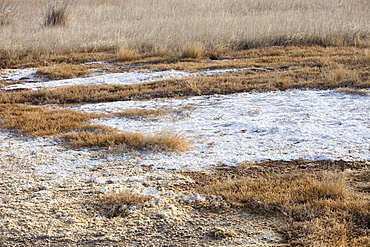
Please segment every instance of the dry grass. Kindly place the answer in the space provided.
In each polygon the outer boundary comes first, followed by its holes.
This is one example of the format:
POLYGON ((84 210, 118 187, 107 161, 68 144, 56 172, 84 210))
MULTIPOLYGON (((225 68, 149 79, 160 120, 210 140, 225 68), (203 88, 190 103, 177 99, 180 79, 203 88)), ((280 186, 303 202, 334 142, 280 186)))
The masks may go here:
POLYGON ((148 201, 153 197, 134 193, 129 190, 123 190, 123 191, 107 193, 100 197, 96 205, 99 209, 99 211, 103 211, 104 216, 109 217, 113 217, 124 216, 129 208, 133 206, 140 206, 148 201))
POLYGON ((1 59, 6 66, 16 63, 17 58, 38 60, 44 54, 56 54, 89 51, 116 50, 124 44, 137 49, 140 54, 161 54, 155 51, 161 46, 166 54, 178 55, 186 45, 199 43, 209 52, 220 46, 233 49, 253 48, 280 45, 310 45, 333 46, 351 45, 360 47, 369 45, 369 15, 368 2, 364 0, 352 1, 331 0, 325 1, 313 0, 301 0, 297 1, 285 0, 276 1, 252 0, 243 1, 235 0, 206 0, 201 3, 197 0, 181 1, 155 0, 150 3, 130 0, 122 1, 81 0, 73 2, 73 8, 67 6, 63 0, 61 5, 51 4, 46 18, 40 11, 45 8, 45 0, 19 0, 19 6, 14 13, 17 17, 2 29, 3 34, 0 38, 2 46, 1 59), (68 25, 62 28, 40 28, 40 23, 49 26, 65 26, 68 18, 68 25))
POLYGON ((156 116, 162 116, 167 114, 171 111, 168 110, 160 109, 131 109, 123 111, 116 113, 115 113, 112 115, 119 117, 123 117, 135 119, 149 118, 153 118, 156 116))
POLYGON ((59 134, 65 132, 71 131, 77 128, 87 125, 85 121, 101 116, 96 114, 88 114, 70 110, 51 110, 41 107, 34 107, 22 105, 14 105, 1 105, 0 109, 1 121, 1 128, 13 130, 19 133, 25 133, 34 136, 47 136, 59 134))
POLYGON ((12 22, 12 18, 14 18, 14 14, 16 9, 18 5, 16 1, 12 0, 0 0, 0 27, 4 25, 7 25, 11 23, 12 22))
POLYGON ((74 147, 102 147, 127 150, 164 151, 167 152, 181 152, 189 150, 191 147, 191 143, 189 139, 182 134, 171 131, 165 131, 149 134, 145 134, 129 132, 120 132, 118 131, 105 133, 101 132, 93 133, 85 131, 86 132, 75 132, 63 135, 61 138, 69 143, 74 147))
POLYGON ((66 0, 60 1, 52 0, 54 1, 49 2, 48 8, 46 12, 44 23, 44 26, 49 27, 66 27, 68 23, 69 19, 69 13, 68 13, 70 2, 66 0))
POLYGON ((342 93, 349 94, 358 95, 363 96, 370 95, 370 92, 368 91, 364 91, 356 89, 346 88, 340 88, 338 89, 337 90, 337 91, 342 93))
POLYGON ((43 67, 39 69, 37 73, 42 76, 46 77, 49 79, 55 80, 64 79, 68 79, 85 76, 86 75, 90 73, 90 72, 86 66, 82 65, 78 65, 63 63, 59 63, 61 64, 57 64, 47 67, 43 67))
POLYGON ((350 88, 355 89, 368 88, 370 84, 370 75, 367 69, 369 61, 366 57, 364 49, 349 47, 334 48, 310 47, 270 47, 272 48, 256 49, 231 53, 232 57, 237 57, 241 59, 214 62, 209 59, 201 62, 189 61, 164 61, 144 63, 136 66, 137 69, 163 70, 174 69, 197 71, 204 69, 235 68, 244 68, 251 67, 256 69, 241 72, 180 79, 175 79, 132 85, 106 85, 65 87, 35 91, 0 91, 0 103, 31 103, 35 104, 58 103, 107 102, 121 100, 138 100, 156 98, 216 94, 227 94, 241 92, 280 90, 307 88, 321 89, 350 88), (274 69, 262 69, 265 67, 271 67, 274 69))
POLYGON ((203 45, 199 43, 194 43, 196 44, 192 44, 186 45, 182 51, 181 56, 183 58, 189 58, 198 59, 202 58, 202 57, 205 53, 205 49, 203 45))
POLYGON ((130 61, 135 60, 140 58, 140 57, 135 49, 132 48, 127 46, 121 46, 118 51, 117 54, 117 59, 121 61, 130 61))
POLYGON ((119 147, 128 150, 143 150, 173 152, 182 152, 191 149, 191 141, 186 137, 180 133, 169 130, 162 131, 145 135, 140 133, 122 132, 115 129, 99 125, 92 125, 85 123, 89 120, 104 116, 99 114, 91 114, 83 113, 72 110, 52 110, 42 107, 29 106, 13 104, 5 104, 0 106, 1 128, 15 131, 16 133, 27 134, 34 136, 44 136, 59 135, 60 139, 65 141, 75 147, 119 147))
MULTIPOLYGON (((308 161, 286 162, 279 168, 274 166, 273 162, 267 162, 266 166, 252 163, 247 163, 235 173, 228 174, 224 173, 214 177, 194 176, 201 185, 196 189, 201 193, 220 196, 230 203, 241 206, 258 213, 278 213, 284 215, 287 220, 287 224, 279 227, 291 245, 296 246, 368 246, 370 227, 370 196, 368 192, 358 191, 359 179, 353 180, 354 174, 360 173, 359 177, 368 175, 366 167, 359 172, 354 172, 324 171, 324 164, 318 164, 303 172, 294 167, 296 162, 302 167, 307 165, 308 161)), ((339 166, 334 169, 344 169, 339 166)), ((338 164, 328 164, 334 166, 338 164)))

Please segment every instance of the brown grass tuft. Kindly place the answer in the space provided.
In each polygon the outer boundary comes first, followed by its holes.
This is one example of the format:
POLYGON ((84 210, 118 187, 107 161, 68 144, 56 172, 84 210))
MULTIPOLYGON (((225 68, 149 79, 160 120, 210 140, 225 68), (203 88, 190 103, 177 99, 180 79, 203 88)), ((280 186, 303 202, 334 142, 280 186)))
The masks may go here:
POLYGON ((117 59, 121 61, 130 61, 135 60, 140 58, 136 50, 128 46, 121 46, 118 51, 117 54, 117 59))
POLYGON ((184 47, 182 51, 181 56, 183 58, 189 58, 198 59, 202 58, 202 57, 205 53, 205 49, 203 45, 199 43, 195 43, 193 44, 189 44, 184 47))
POLYGON ((54 0, 55 1, 53 1, 49 3, 45 18, 44 25, 44 26, 49 27, 63 27, 67 26, 68 23, 69 13, 68 13, 70 2, 67 0, 60 1, 58 2, 54 0))
POLYGON ((164 131, 152 134, 145 135, 140 133, 126 132, 116 132, 101 133, 103 132, 94 133, 88 132, 75 132, 63 135, 61 138, 70 143, 74 147, 111 147, 115 148, 119 147, 128 150, 148 150, 155 151, 178 152, 189 150, 191 145, 190 140, 181 134, 169 131, 164 131))
POLYGON ((153 197, 134 193, 129 190, 124 190, 119 192, 114 192, 108 193, 102 196, 98 199, 97 203, 100 209, 103 209, 104 213, 103 214, 107 217, 114 217, 123 216, 127 214, 127 210, 132 206, 138 206, 143 204, 150 200, 153 197))
POLYGON ((162 130, 164 131, 157 132, 146 136, 145 145, 146 146, 150 147, 152 149, 160 151, 175 152, 182 152, 187 151, 191 149, 192 143, 188 138, 181 133, 172 131, 170 130, 162 130))
POLYGON ((64 79, 68 79, 85 76, 86 75, 90 73, 86 66, 81 65, 77 65, 64 63, 59 63, 61 64, 56 64, 52 66, 40 68, 37 73, 42 76, 55 80, 64 79))
POLYGON ((226 48, 224 46, 220 45, 216 47, 207 52, 207 56, 211 59, 213 60, 217 60, 221 58, 224 53, 226 52, 226 48))

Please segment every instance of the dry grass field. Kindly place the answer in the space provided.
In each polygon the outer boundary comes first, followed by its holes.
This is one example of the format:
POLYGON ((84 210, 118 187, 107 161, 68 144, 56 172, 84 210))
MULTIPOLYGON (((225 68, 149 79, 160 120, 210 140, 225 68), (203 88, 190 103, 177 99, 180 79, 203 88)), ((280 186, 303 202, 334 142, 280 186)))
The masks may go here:
MULTIPOLYGON (((37 90, 0 90, 0 129, 9 132, 16 138, 20 136, 54 138, 67 149, 109 150, 113 152, 173 152, 178 154, 192 149, 193 141, 180 133, 167 130, 155 133, 126 132, 106 126, 91 124, 91 120, 102 118, 117 117, 133 120, 154 119, 171 114, 182 109, 133 109, 115 113, 99 114, 84 113, 61 108, 77 104, 168 98, 182 98, 191 96, 300 89, 334 89, 341 93, 368 97, 369 92, 360 90, 370 88, 370 9, 368 0, 345 1, 341 0, 277 0, 189 0, 185 1, 167 0, 136 1, 132 0, 81 0, 77 1, 27 0, 0 0, 0 69, 36 67, 38 79, 53 80, 92 76, 91 68, 104 68, 109 73, 135 71, 155 71, 178 70, 195 72, 216 69, 252 68, 248 70, 222 74, 163 80, 130 85, 88 85, 50 88, 37 90), (88 64, 95 61, 105 61, 108 65, 88 64)), ((120 246, 130 241, 144 245, 144 235, 149 232, 158 238, 153 245, 171 241, 171 231, 158 234, 153 229, 167 229, 172 223, 183 231, 177 234, 175 245, 184 246, 201 241, 202 245, 225 243, 236 236, 236 232, 215 227, 204 239, 202 231, 193 230, 200 224, 211 225, 215 217, 229 213, 231 218, 220 220, 224 227, 232 217, 233 222, 247 222, 250 218, 243 218, 244 213, 277 219, 273 227, 282 237, 278 246, 370 246, 370 206, 369 163, 363 162, 293 160, 287 161, 244 162, 233 167, 221 167, 199 172, 168 172, 185 178, 162 181, 157 186, 169 185, 177 193, 199 193, 208 198, 221 198, 222 203, 216 205, 207 201, 181 204, 182 209, 192 215, 192 219, 179 223, 162 220, 166 215, 157 216, 153 223, 146 214, 135 217, 127 213, 132 206, 147 211, 153 198, 126 190, 102 195, 96 191, 104 189, 104 183, 90 189, 91 181, 80 192, 72 185, 58 188, 60 195, 52 195, 65 202, 64 214, 68 214, 69 203, 73 204, 74 221, 81 220, 75 231, 70 230, 69 216, 58 215, 66 222, 55 231, 59 233, 85 230, 86 234, 78 235, 81 241, 43 235, 33 236, 40 230, 19 220, 6 210, 29 210, 18 203, 24 196, 18 188, 15 198, 9 188, 16 185, 1 185, 0 189, 5 196, 0 207, 0 220, 11 218, 16 224, 0 225, 6 245, 30 246, 35 244, 66 245, 105 245, 120 246), (98 227, 108 233, 111 226, 120 228, 125 225, 136 224, 135 232, 128 230, 127 240, 99 242, 100 235, 95 232, 98 227), (91 221, 97 215, 107 217, 107 221, 91 221), (189 227, 194 237, 183 238, 189 227), (18 226, 30 230, 25 232, 14 230, 18 226), (87 213, 78 213, 81 207, 87 207, 87 213)), ((19 162, 28 166, 30 162, 17 157, 8 157, 8 161, 0 160, 0 166, 11 178, 12 166, 19 168, 19 162)), ((43 215, 54 222, 54 208, 43 215)), ((138 171, 134 175, 152 172, 149 167, 138 171)), ((34 191, 24 189, 31 202, 34 191)), ((42 208, 41 201, 35 201, 34 208, 42 208)), ((36 218, 41 216, 39 211, 32 210, 36 218)), ((115 167, 112 171, 125 174, 115 167)), ((2 81, 0 86, 10 84, 2 81)), ((92 169, 88 173, 98 172, 92 169)))
POLYGON ((163 0, 154 0, 142 2, 131 0, 110 0, 106 1, 94 0, 69 1, 27 0, 0 0, 0 29, 2 34, 0 38, 1 67, 16 65, 20 60, 27 61, 36 60, 40 63, 49 61, 49 55, 84 52, 111 51, 118 52, 120 59, 132 59, 145 56, 160 56, 168 54, 195 57, 207 54, 212 57, 217 57, 217 53, 223 49, 246 49, 279 45, 369 46, 369 9, 367 0, 344 1, 340 0, 319 1, 293 0, 266 1, 262 0, 253 1, 227 0, 208 0, 200 2, 196 0, 183 1, 163 0))

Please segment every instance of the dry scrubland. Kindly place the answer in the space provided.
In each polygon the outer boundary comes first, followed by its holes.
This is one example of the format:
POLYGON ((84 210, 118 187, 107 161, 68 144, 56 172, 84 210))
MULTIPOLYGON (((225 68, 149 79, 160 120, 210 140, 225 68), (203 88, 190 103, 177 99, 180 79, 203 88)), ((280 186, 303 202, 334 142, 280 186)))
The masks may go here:
MULTIPOLYGON (((116 148, 115 152, 125 152, 133 150, 179 152, 191 149, 191 141, 178 133, 164 132, 151 135, 121 132, 112 128, 88 124, 89 120, 110 115, 86 114, 70 110, 59 110, 57 104, 68 104, 125 100, 142 100, 160 97, 178 97, 211 94, 227 94, 241 92, 279 90, 298 88, 337 89, 343 93, 358 94, 367 98, 369 93, 358 90, 370 87, 370 9, 368 0, 349 1, 335 0, 322 1, 288 0, 283 1, 191 0, 185 1, 163 0, 140 1, 126 0, 88 0, 72 1, 0 0, 0 66, 4 68, 23 66, 39 66, 38 76, 51 79, 71 78, 90 74, 89 67, 81 62, 106 60, 114 63, 109 70, 113 72, 124 72, 130 69, 157 70, 174 69, 196 71, 204 69, 253 67, 255 70, 210 76, 170 80, 126 86, 78 86, 35 91, 0 91, 0 104, 1 128, 9 130, 16 134, 26 134, 30 136, 55 136, 72 147, 116 148), (210 59, 229 59, 215 63, 210 59), (47 108, 48 104, 54 104, 53 109, 47 108)), ((212 216, 203 218, 212 221, 214 216, 226 213, 232 218, 247 211, 257 215, 271 215, 280 221, 274 226, 284 239, 281 245, 304 246, 369 246, 370 227, 369 168, 366 162, 323 161, 319 162, 298 160, 289 162, 242 163, 233 168, 222 167, 205 172, 181 172, 187 179, 183 186, 172 187, 176 192, 185 191, 220 197, 224 203, 216 205, 208 201, 185 206, 200 215, 205 212, 212 216)), ((95 189, 86 189, 78 193, 68 187, 56 191, 55 197, 62 198, 64 208, 59 208, 67 216, 59 215, 65 222, 58 231, 72 232, 81 239, 45 236, 38 234, 40 230, 27 225, 29 232, 13 230, 19 225, 9 227, 9 235, 0 235, 8 246, 37 244, 64 245, 93 244, 121 245, 131 241, 142 244, 143 233, 154 234, 158 244, 168 244, 172 237, 171 232, 156 234, 150 230, 166 226, 162 221, 151 221, 156 226, 146 225, 136 233, 128 232, 126 239, 115 242, 100 240, 92 224, 107 231, 131 224, 138 226, 144 222, 118 210, 121 206, 144 205, 152 198, 126 191, 99 196, 95 189), (80 220, 81 229, 69 222, 70 213, 80 220), (106 221, 97 221, 91 211, 107 217, 106 221), (88 209, 89 213, 76 213, 82 205, 88 209), (86 235, 78 235, 79 231, 86 229, 86 235), (77 228, 76 232, 68 228, 70 224, 77 228)), ((42 201, 32 201, 33 190, 11 194, 6 186, 1 186, 2 193, 9 196, 3 200, 7 213, 0 212, 0 218, 8 219, 19 205, 19 200, 31 200, 35 207, 43 208, 42 201)), ((233 239, 237 233, 225 229, 212 230, 205 238, 195 231, 186 239, 176 238, 179 246, 199 241, 203 244, 220 244, 219 240, 233 239)), ((172 113, 170 111, 133 109, 114 115, 129 118, 156 117, 172 113)), ((34 210, 30 213, 53 220, 53 213, 34 210)), ((205 221, 195 221, 185 227, 190 230, 205 221)), ((11 171, 7 164, 1 164, 2 169, 11 171)), ((16 158, 8 163, 18 165, 16 158)), ((22 229, 27 223, 19 223, 22 229)))

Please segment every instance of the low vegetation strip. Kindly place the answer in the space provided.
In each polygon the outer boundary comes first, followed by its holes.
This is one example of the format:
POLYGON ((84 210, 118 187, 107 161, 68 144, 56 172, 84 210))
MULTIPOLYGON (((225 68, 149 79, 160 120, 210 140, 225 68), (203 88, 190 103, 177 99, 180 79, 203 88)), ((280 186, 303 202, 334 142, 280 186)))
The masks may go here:
POLYGON ((272 66, 274 70, 249 70, 230 73, 177 79, 173 79, 130 85, 92 85, 42 89, 37 91, 0 91, 0 103, 30 103, 34 104, 63 103, 106 102, 126 100, 138 100, 167 97, 174 97, 217 94, 229 94, 241 92, 281 90, 306 88, 315 89, 324 89, 345 88, 358 89, 370 87, 370 75, 367 69, 370 59, 366 49, 352 48, 288 47, 290 48, 274 47, 266 49, 252 50, 245 52, 233 53, 236 57, 243 56, 238 60, 214 63, 208 60, 200 62, 192 62, 180 61, 157 64, 152 61, 135 66, 136 69, 165 70, 173 69, 192 70, 232 68, 243 66, 258 68, 272 66))
POLYGON ((263 214, 270 213, 283 215, 286 219, 286 226, 280 226, 280 231, 284 234, 291 245, 296 246, 368 246, 370 230, 370 201, 368 177, 369 173, 366 162, 322 161, 316 162, 301 160, 287 162, 281 161, 268 161, 259 163, 245 162, 238 167, 221 169, 212 175, 195 173, 191 175, 198 184, 196 188, 200 193, 219 196, 235 206, 242 207, 257 213, 263 214))
POLYGON ((62 139, 72 144, 73 147, 104 147, 119 148, 127 150, 146 150, 157 151, 178 152, 190 150, 191 144, 190 140, 181 134, 169 131, 162 131, 157 133, 147 134, 127 132, 120 132, 116 131, 111 133, 101 133, 79 132, 69 133, 61 136, 62 139))
POLYGON ((15 130, 19 133, 23 133, 35 136, 49 136, 71 131, 82 126, 87 125, 86 121, 101 116, 97 114, 87 114, 71 110, 50 110, 43 107, 36 107, 14 104, 12 105, 6 104, 0 106, 1 123, 1 127, 7 129, 15 130))
POLYGON ((6 104, 0 106, 1 128, 12 130, 22 134, 28 134, 32 136, 46 136, 59 135, 59 138, 66 141, 74 147, 101 147, 105 148, 112 147, 121 147, 127 150, 145 150, 158 151, 179 152, 189 150, 191 145, 191 141, 180 133, 176 133, 170 130, 147 134, 125 132, 121 132, 115 129, 104 126, 87 124, 87 121, 96 118, 102 117, 102 114, 93 114, 83 113, 72 110, 50 110, 44 107, 40 107, 12 104, 14 105, 6 104))

